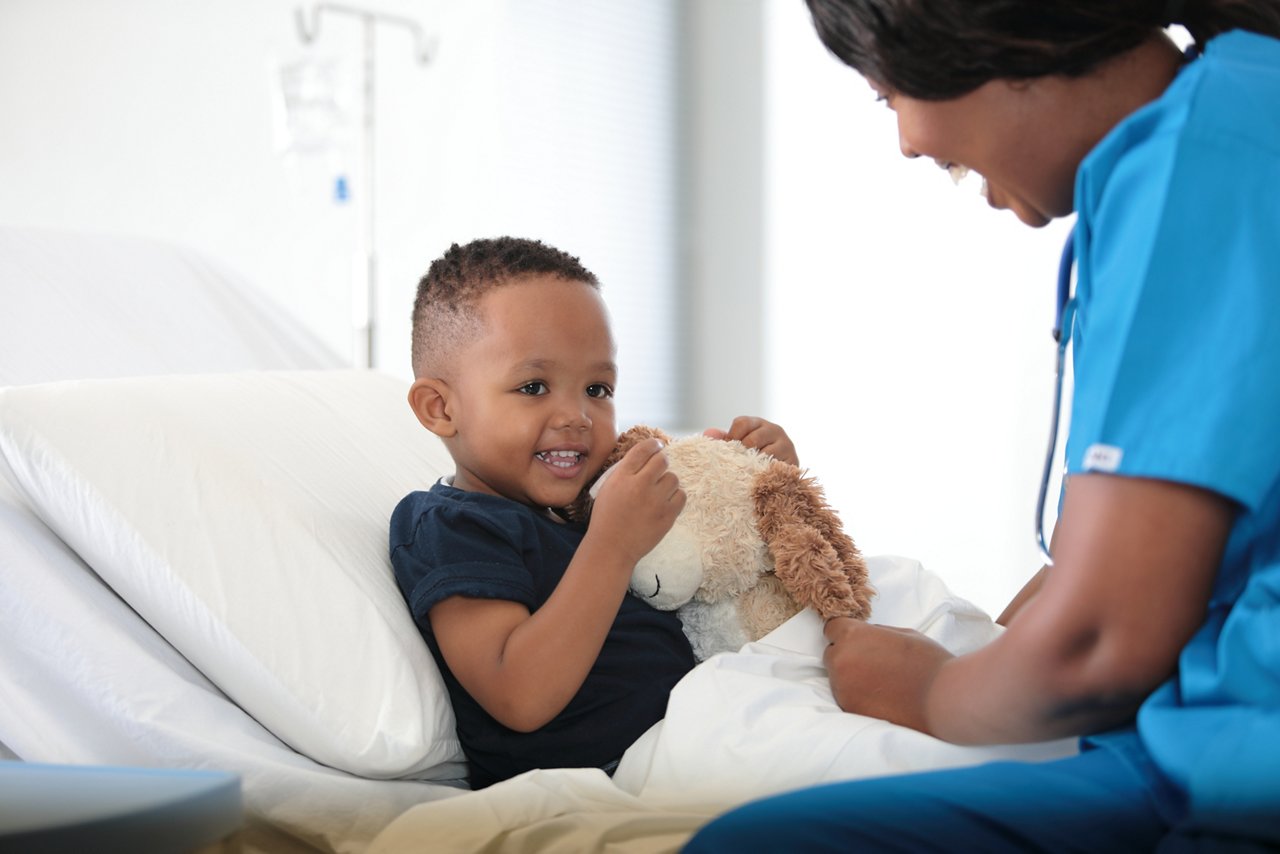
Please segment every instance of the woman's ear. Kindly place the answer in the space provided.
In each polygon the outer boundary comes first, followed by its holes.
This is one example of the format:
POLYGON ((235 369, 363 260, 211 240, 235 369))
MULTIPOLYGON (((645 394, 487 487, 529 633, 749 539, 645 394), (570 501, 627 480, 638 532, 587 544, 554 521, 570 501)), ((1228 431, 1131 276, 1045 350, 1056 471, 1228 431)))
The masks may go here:
POLYGON ((437 378, 419 378, 411 385, 408 395, 409 405, 422 425, 431 432, 443 438, 450 438, 458 431, 451 417, 449 403, 450 388, 444 380, 437 378))

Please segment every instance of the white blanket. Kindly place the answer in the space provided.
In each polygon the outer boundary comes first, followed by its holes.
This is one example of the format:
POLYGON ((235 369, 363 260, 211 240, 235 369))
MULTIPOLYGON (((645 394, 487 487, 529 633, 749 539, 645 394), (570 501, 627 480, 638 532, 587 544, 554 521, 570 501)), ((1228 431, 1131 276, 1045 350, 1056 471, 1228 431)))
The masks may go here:
MULTIPOLYGON (((751 799, 824 782, 975 764, 996 759, 1046 760, 1075 753, 1075 740, 1021 746, 959 747, 883 721, 841 712, 834 703, 821 659, 825 643, 819 618, 808 610, 737 653, 717 656, 696 667, 672 692, 666 717, 626 752, 613 779, 594 769, 536 770, 478 792, 410 808, 375 838, 369 854, 391 854, 420 850, 470 852, 565 851, 656 852, 677 850, 698 827, 720 812, 751 799)), ((912 560, 888 556, 867 560, 878 593, 871 622, 917 628, 957 654, 980 647, 1002 631, 983 611, 950 593, 937 577, 912 560)))

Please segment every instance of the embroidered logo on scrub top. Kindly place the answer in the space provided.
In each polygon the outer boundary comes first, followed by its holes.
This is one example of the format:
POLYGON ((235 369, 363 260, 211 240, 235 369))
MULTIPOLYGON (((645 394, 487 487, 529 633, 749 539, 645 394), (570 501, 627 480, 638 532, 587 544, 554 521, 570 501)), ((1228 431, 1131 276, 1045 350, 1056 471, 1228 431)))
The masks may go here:
POLYGON ((1123 448, 1102 444, 1094 444, 1085 451, 1083 462, 1083 468, 1087 471, 1114 472, 1119 468, 1123 455, 1123 448))

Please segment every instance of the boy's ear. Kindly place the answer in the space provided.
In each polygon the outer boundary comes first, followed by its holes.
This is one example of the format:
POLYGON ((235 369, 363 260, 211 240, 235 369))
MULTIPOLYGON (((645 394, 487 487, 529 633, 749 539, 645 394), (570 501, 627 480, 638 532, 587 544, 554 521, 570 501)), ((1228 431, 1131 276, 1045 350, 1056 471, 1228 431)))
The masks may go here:
POLYGON ((452 437, 457 431, 450 414, 449 397, 451 390, 444 380, 437 378, 419 378, 411 386, 408 393, 408 403, 422 425, 431 432, 443 438, 452 437))

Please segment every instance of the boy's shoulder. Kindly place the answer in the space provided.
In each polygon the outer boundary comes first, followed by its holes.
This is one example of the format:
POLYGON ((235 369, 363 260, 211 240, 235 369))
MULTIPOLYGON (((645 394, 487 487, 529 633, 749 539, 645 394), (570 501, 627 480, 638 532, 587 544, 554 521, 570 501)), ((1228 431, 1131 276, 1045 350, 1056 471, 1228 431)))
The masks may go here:
POLYGON ((391 519, 393 530, 399 522, 411 518, 415 518, 441 502, 442 498, 442 492, 441 487, 445 486, 443 480, 424 490, 414 490, 403 497, 397 504, 392 513, 391 519))
POLYGON ((458 533, 463 529, 490 531, 509 531, 527 529, 533 521, 534 514, 532 510, 514 501, 494 495, 458 489, 442 479, 426 490, 417 490, 403 497, 390 515, 391 548, 412 543, 423 530, 445 530, 458 533))
POLYGON ((421 526, 432 524, 432 520, 442 515, 449 516, 448 507, 461 504, 458 497, 467 494, 448 485, 443 479, 427 489, 412 491, 403 497, 392 511, 390 518, 390 544, 393 551, 400 546, 411 544, 416 538, 421 526))
POLYGON ((447 478, 442 478, 427 489, 412 491, 399 501, 393 513, 393 517, 407 515, 415 517, 434 512, 475 514, 482 515, 523 512, 525 508, 518 503, 502 497, 485 493, 466 491, 453 486, 447 478))

